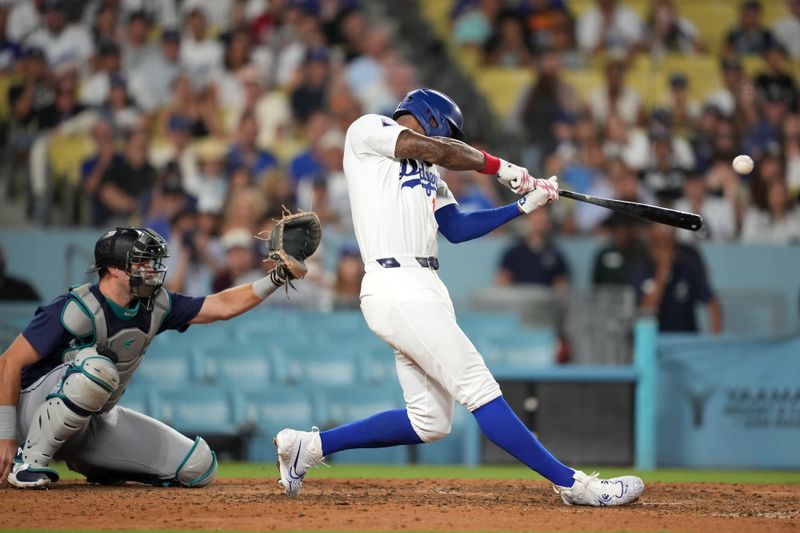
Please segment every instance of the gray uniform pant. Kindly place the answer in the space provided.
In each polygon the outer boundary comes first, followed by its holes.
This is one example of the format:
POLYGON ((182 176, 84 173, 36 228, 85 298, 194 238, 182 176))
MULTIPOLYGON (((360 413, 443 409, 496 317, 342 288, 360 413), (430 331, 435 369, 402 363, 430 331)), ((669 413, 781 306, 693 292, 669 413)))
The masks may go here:
MULTIPOLYGON (((92 416, 87 426, 67 441, 56 455, 56 459, 95 469, 134 474, 136 478, 144 476, 168 480, 174 478, 177 470, 193 446, 193 441, 161 422, 137 412, 120 406, 115 406, 106 412, 92 416)), ((18 409, 17 437, 18 443, 24 443, 34 414, 50 393, 57 390, 60 382, 69 365, 64 364, 57 367, 28 387, 21 391, 18 409)))

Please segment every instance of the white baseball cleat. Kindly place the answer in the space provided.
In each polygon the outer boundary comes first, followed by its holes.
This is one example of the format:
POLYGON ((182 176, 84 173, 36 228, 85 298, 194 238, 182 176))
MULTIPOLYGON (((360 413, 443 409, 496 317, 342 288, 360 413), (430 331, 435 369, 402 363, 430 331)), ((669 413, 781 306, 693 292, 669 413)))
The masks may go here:
POLYGON ((277 450, 278 463, 280 474, 279 484, 283 487, 286 494, 290 496, 298 496, 305 476, 309 468, 323 462, 321 441, 318 427, 312 427, 312 431, 308 432, 284 429, 277 434, 274 440, 277 450))
POLYGON ((598 474, 594 473, 590 476, 581 471, 576 470, 573 476, 576 483, 571 487, 554 486, 554 490, 561 495, 563 502, 568 505, 607 506, 615 506, 624 505, 636 501, 640 496, 644 489, 643 481, 637 476, 623 476, 605 480, 598 478, 598 474))

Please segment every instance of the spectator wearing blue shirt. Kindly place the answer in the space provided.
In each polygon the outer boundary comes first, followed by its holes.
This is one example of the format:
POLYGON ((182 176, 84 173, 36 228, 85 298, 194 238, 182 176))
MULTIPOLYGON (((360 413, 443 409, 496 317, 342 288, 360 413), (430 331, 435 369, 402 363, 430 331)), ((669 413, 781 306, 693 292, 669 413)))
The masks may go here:
POLYGON ((705 305, 709 313, 710 332, 717 334, 722 330, 721 309, 708 279, 706 270, 699 254, 694 248, 678 245, 675 238, 675 230, 671 226, 652 224, 648 230, 649 253, 639 266, 632 270, 631 282, 636 292, 640 310, 657 315, 660 332, 698 332, 698 326, 695 308, 699 303, 705 305))
POLYGON ((237 140, 231 147, 225 159, 225 167, 228 175, 240 167, 245 167, 259 182, 264 173, 277 166, 278 162, 276 157, 272 153, 257 146, 256 142, 258 135, 258 125, 255 116, 252 112, 247 112, 241 117, 237 131, 237 140))
POLYGON ((534 284, 563 289, 568 286, 570 273, 567 263, 561 252, 549 238, 552 227, 549 210, 545 208, 535 210, 525 217, 525 234, 518 243, 509 248, 502 257, 496 279, 496 283, 500 285, 523 284, 534 284))

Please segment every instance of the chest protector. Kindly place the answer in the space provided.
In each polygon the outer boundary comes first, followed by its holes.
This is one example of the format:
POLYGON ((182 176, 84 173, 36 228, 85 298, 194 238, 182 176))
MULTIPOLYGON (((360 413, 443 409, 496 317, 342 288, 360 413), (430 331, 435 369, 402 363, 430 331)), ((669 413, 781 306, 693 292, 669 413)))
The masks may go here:
POLYGON ((72 289, 72 295, 62 312, 62 323, 69 333, 84 342, 64 352, 63 358, 65 362, 71 362, 80 349, 89 345, 96 345, 99 352, 110 358, 115 362, 119 375, 119 386, 101 411, 105 412, 115 406, 124 392, 128 382, 140 364, 147 348, 157 333, 164 318, 172 308, 170 298, 167 290, 160 290, 154 298, 154 305, 151 312, 149 329, 146 333, 137 327, 124 328, 109 337, 105 312, 98 298, 90 290, 91 282, 72 289))

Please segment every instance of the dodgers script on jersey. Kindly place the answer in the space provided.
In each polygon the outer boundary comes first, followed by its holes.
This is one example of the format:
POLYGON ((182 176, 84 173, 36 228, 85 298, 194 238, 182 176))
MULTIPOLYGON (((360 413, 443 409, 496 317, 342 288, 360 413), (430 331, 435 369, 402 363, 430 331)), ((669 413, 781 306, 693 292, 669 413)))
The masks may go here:
POLYGON ((397 137, 406 128, 384 116, 369 114, 358 119, 348 128, 344 146, 344 168, 347 181, 355 232, 365 264, 380 258, 399 256, 415 256, 428 257, 437 255, 437 237, 438 225, 433 212, 456 201, 434 165, 418 160, 396 160, 394 153, 397 137))

